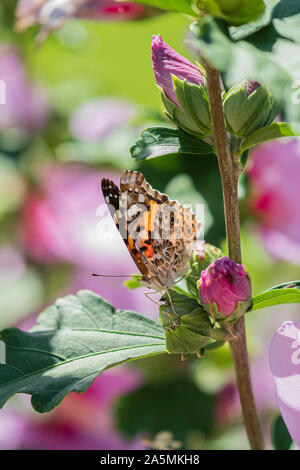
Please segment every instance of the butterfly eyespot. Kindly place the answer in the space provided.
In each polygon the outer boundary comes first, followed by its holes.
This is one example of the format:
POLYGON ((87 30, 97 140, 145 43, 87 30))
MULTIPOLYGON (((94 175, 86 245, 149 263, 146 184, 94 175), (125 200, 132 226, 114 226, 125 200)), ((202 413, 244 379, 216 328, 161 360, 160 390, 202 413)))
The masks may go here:
POLYGON ((130 186, 128 189, 129 192, 132 192, 133 190, 132 186, 131 188, 130 186))
POLYGON ((138 188, 135 188, 134 192, 137 194, 138 194, 139 190, 138 188))

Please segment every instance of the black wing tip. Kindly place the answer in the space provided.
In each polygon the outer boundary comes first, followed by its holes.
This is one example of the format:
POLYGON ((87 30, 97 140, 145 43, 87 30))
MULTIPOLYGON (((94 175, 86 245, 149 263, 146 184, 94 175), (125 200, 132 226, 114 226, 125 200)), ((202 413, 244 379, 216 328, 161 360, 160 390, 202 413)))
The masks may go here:
POLYGON ((119 188, 118 187, 112 180, 105 178, 104 177, 101 181, 101 187, 103 192, 119 192, 119 188))

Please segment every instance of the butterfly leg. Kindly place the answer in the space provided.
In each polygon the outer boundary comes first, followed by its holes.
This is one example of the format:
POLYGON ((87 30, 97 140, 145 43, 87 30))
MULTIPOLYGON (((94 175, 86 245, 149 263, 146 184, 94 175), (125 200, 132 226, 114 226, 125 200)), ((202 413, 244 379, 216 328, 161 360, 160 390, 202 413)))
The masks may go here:
POLYGON ((166 288, 165 290, 167 294, 172 310, 177 320, 177 321, 174 322, 174 325, 175 327, 180 325, 180 317, 176 312, 174 308, 174 305, 168 289, 166 288))
POLYGON ((150 296, 150 295, 155 293, 158 291, 148 291, 144 293, 145 296, 154 303, 160 307, 161 305, 160 303, 155 300, 151 297, 150 296))

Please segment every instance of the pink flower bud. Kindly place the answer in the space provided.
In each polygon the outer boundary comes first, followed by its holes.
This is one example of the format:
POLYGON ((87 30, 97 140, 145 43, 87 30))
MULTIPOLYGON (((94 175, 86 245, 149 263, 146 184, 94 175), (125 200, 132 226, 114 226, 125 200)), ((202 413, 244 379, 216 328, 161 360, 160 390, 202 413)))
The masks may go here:
POLYGON ((244 311, 238 313, 244 313, 250 304, 251 300, 251 286, 249 278, 244 266, 237 263, 227 257, 223 257, 210 264, 206 269, 201 272, 201 277, 198 284, 200 292, 201 303, 204 305, 216 304, 217 312, 226 317, 231 315, 237 310, 239 302, 246 303, 244 306, 244 311))
POLYGON ((172 74, 181 80, 187 80, 187 82, 204 86, 204 79, 200 69, 185 58, 179 54, 166 43, 162 39, 160 35, 154 35, 152 41, 152 60, 153 68, 157 85, 161 87, 164 93, 175 105, 179 106, 177 97, 173 87, 172 74))
POLYGON ((247 99, 260 85, 260 83, 254 80, 253 80, 246 82, 246 93, 247 99))

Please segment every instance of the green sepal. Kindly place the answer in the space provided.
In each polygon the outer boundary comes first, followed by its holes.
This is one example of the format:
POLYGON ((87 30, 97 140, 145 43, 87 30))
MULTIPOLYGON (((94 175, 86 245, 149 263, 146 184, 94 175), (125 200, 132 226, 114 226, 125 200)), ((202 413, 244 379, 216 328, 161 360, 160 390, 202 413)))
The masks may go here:
POLYGON ((191 354, 195 353, 201 355, 204 347, 211 341, 212 325, 208 315, 203 308, 199 305, 197 301, 175 292, 171 292, 173 307, 176 313, 175 315, 169 300, 160 309, 160 321, 165 329, 166 341, 166 349, 171 354, 191 354))
POLYGON ((209 333, 211 332, 211 325, 209 321, 207 313, 199 306, 189 314, 184 315, 181 319, 180 325, 176 326, 173 330, 172 328, 166 330, 166 348, 169 353, 176 354, 182 354, 201 353, 201 350, 209 343, 210 339, 209 333))
POLYGON ((179 107, 168 98, 161 89, 161 96, 166 112, 167 117, 179 128, 188 133, 198 136, 203 136, 211 133, 211 122, 208 97, 205 90, 202 86, 189 83, 185 80, 181 80, 174 76, 172 76, 174 89, 180 106, 179 107))
POLYGON ((205 134, 211 133, 211 117, 210 113, 208 96, 203 86, 190 83, 185 80, 181 80, 177 77, 173 75, 172 77, 174 89, 180 106, 185 112, 192 119, 196 126, 198 128, 205 134))
POLYGON ((162 91, 161 96, 163 103, 165 107, 166 113, 167 118, 175 124, 179 128, 187 133, 194 135, 198 137, 203 137, 203 132, 199 130, 199 129, 194 123, 190 116, 185 113, 181 108, 179 108, 170 100, 166 96, 162 91))
MULTIPOLYGON (((216 303, 212 302, 209 304, 204 304, 201 299, 200 288, 200 279, 197 284, 198 284, 198 289, 200 301, 203 308, 212 317, 213 321, 231 323, 235 323, 241 316, 245 315, 246 312, 250 310, 253 304, 251 295, 246 301, 238 301, 236 308, 231 315, 226 316, 218 311, 218 307, 216 303)), ((251 283, 250 278, 248 274, 246 275, 251 283)))
POLYGON ((247 97, 246 92, 246 82, 242 82, 242 83, 232 88, 224 95, 223 100, 224 112, 227 130, 232 134, 242 137, 247 136, 255 130, 271 123, 278 113, 279 107, 275 104, 273 99, 269 92, 262 86, 259 87, 247 97))
POLYGON ((203 248, 202 246, 198 253, 195 249, 193 252, 189 262, 189 268, 187 272, 185 277, 187 286, 191 294, 197 298, 199 297, 198 291, 197 282, 200 278, 201 272, 209 266, 215 260, 224 256, 220 249, 212 245, 207 243, 203 243, 203 248))

